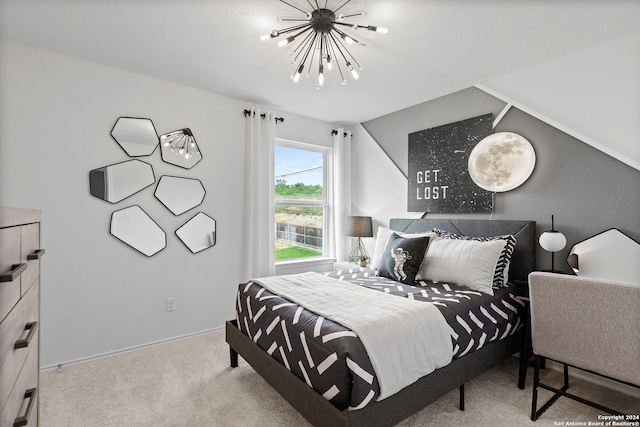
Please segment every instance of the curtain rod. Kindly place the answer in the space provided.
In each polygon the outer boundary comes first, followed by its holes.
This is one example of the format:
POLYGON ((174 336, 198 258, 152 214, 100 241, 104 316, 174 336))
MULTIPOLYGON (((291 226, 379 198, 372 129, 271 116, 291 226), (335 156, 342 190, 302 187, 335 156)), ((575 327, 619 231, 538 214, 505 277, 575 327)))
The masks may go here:
MULTIPOLYGON (((284 122, 284 118, 280 117, 275 117, 275 121, 277 125, 278 122, 284 122)), ((246 117, 252 114, 252 113, 250 110, 244 109, 244 116, 246 117)), ((263 113, 259 116, 263 119, 265 119, 267 114, 263 113)), ((255 110, 253 113, 253 116, 255 116, 255 110)))
MULTIPOLYGON (((334 129, 335 130, 332 130, 331 134, 334 135, 334 136, 338 134, 338 131, 334 129)), ((347 132, 344 132, 343 137, 346 137, 347 136, 347 132)))

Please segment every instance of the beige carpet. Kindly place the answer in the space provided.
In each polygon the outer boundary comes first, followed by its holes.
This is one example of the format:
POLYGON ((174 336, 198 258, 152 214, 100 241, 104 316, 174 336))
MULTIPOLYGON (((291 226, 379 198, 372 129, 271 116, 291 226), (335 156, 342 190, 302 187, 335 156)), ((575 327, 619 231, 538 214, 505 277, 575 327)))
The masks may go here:
MULTIPOLYGON (((41 427, 94 427, 231 426, 309 426, 306 421, 242 360, 236 369, 229 368, 228 347, 224 341, 224 330, 214 332, 42 373, 41 378, 41 427)), ((464 412, 457 409, 459 393, 455 390, 403 422, 399 426, 511 426, 532 425, 541 427, 561 425, 570 422, 596 422, 600 411, 562 397, 535 423, 530 421, 532 367, 528 373, 526 390, 516 388, 518 359, 512 358, 475 379, 466 386, 466 408, 464 412)), ((640 400, 575 378, 570 385, 573 392, 628 413, 640 414, 640 400)), ((561 373, 547 369, 542 378, 561 380, 561 373)), ((546 400, 550 393, 543 391, 540 395, 546 400)))

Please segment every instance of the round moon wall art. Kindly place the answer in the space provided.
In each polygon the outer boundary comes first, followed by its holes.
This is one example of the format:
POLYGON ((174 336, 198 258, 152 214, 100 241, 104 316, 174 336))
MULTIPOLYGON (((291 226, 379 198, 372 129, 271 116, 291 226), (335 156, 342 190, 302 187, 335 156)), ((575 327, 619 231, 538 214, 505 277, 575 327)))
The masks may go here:
POLYGON ((529 141, 520 135, 510 132, 499 132, 486 137, 475 146, 468 159, 468 171, 474 182, 481 188, 494 192, 505 192, 516 188, 527 180, 533 171, 535 164, 535 152, 529 141))

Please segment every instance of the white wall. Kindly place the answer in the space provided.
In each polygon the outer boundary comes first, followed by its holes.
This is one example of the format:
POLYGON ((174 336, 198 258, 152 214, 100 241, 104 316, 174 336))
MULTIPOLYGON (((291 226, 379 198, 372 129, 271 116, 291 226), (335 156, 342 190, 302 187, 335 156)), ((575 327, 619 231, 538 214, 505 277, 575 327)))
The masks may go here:
POLYGON ((515 101, 516 105, 526 107, 525 111, 557 126, 562 130, 640 171, 640 121, 638 117, 640 110, 640 32, 545 63, 519 71, 485 83, 483 86, 507 100, 515 101))
MULTIPOLYGON (((41 321, 41 365, 46 367, 223 326, 225 320, 233 318, 234 294, 241 276, 244 170, 244 109, 250 107, 249 103, 70 57, 2 41, 0 51, 0 205, 43 209, 42 246, 47 250, 42 262, 41 321), (153 166, 156 179, 165 174, 200 179, 207 192, 202 205, 175 218, 153 195, 155 185, 114 205, 91 196, 89 192, 89 170, 127 160, 127 156, 109 134, 119 116, 147 117, 152 120, 159 134, 185 127, 192 129, 204 158, 190 171, 161 162, 159 148, 151 156, 139 158, 153 166), (140 205, 167 233, 167 248, 149 259, 108 234, 111 212, 135 204, 140 205), (194 256, 175 235, 174 230, 200 210, 217 220, 217 245, 194 256), (165 312, 166 297, 177 297, 177 311, 165 312)), ((276 136, 326 145, 331 143, 331 124, 283 112, 276 112, 286 120, 276 125, 276 136)))

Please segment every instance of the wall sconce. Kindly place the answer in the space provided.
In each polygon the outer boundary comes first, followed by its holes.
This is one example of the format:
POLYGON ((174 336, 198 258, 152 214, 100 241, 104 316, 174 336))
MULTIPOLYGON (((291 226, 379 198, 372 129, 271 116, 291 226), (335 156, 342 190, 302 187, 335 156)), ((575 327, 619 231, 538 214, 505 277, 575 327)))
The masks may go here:
POLYGON ((556 271, 554 267, 554 253, 560 251, 565 247, 566 243, 566 237, 560 232, 554 229, 554 217, 552 214, 551 218, 552 222, 552 226, 551 230, 546 231, 541 234, 539 238, 539 243, 542 248, 547 251, 551 253, 551 272, 559 273, 561 271, 556 271))
POLYGON ((372 221, 371 217, 361 216, 348 216, 347 219, 345 231, 345 235, 359 238, 356 243, 351 252, 348 259, 349 262, 358 262, 362 256, 367 260, 370 259, 369 255, 361 240, 362 237, 373 237, 372 225, 372 221))

